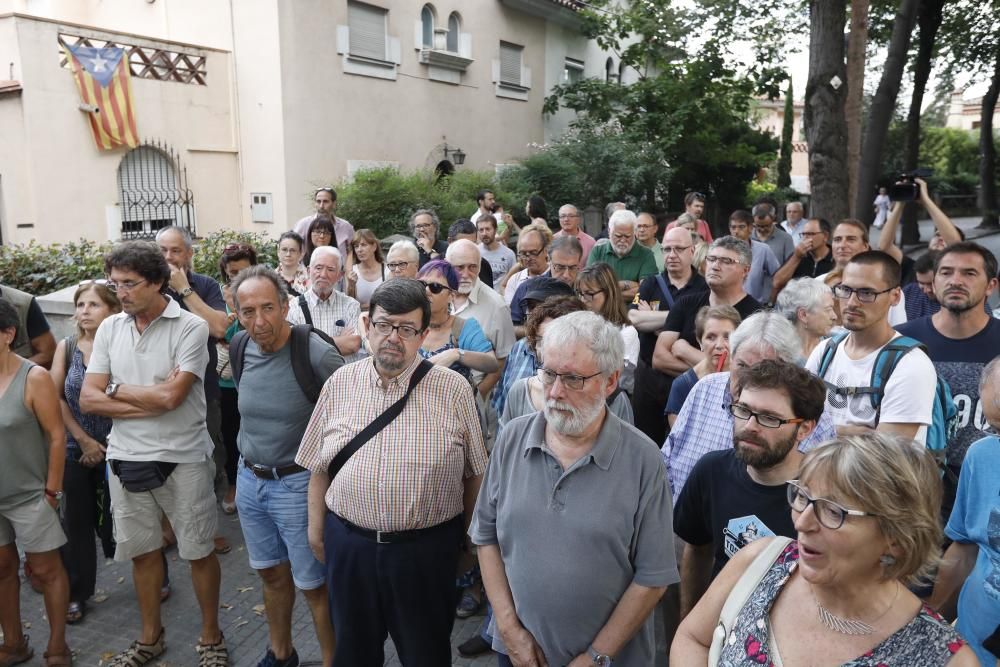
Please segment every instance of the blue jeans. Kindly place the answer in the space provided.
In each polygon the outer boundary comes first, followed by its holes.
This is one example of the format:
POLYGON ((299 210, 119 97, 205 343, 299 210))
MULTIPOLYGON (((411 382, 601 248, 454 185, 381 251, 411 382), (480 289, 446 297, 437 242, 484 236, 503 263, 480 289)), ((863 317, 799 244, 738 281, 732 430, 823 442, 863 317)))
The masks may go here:
POLYGON ((310 474, 307 470, 274 480, 257 478, 241 461, 238 467, 236 501, 251 567, 258 570, 273 567, 285 562, 290 562, 292 576, 296 587, 303 590, 314 590, 325 583, 325 568, 314 556, 308 541, 308 522, 307 497, 310 474))

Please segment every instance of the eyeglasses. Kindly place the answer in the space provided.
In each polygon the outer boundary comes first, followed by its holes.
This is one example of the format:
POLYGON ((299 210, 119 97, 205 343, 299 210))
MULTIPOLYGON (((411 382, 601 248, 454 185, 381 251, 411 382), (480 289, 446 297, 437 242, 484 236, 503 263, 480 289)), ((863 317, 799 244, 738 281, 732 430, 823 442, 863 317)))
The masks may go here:
POLYGON ((896 286, 878 291, 866 288, 855 289, 842 284, 838 284, 833 287, 833 293, 835 297, 841 300, 848 300, 855 294, 861 303, 873 303, 879 295, 892 291, 896 286))
POLYGON ((248 244, 244 243, 233 243, 225 246, 223 253, 228 254, 240 252, 247 252, 254 251, 254 248, 248 244))
POLYGON ((402 270, 414 262, 403 261, 401 262, 395 262, 387 263, 386 265, 389 270, 393 272, 397 272, 402 270))
POLYGON ((372 325, 377 332, 384 336, 389 336, 393 331, 397 332, 400 339, 408 340, 416 336, 421 332, 417 328, 407 325, 394 325, 387 321, 373 321, 372 325))
POLYGON ((772 415, 755 412, 745 405, 738 403, 732 403, 728 407, 730 413, 736 418, 747 422, 751 417, 755 418, 758 424, 762 427, 774 429, 779 428, 786 424, 795 424, 805 422, 804 418, 783 419, 772 415))
POLYGON ((561 379, 565 387, 571 390, 577 391, 583 389, 586 381, 601 374, 600 372, 585 376, 574 374, 561 374, 542 367, 537 370, 537 376, 544 385, 549 386, 553 385, 557 379, 561 379))
POLYGON ((550 265, 550 269, 553 274, 560 273, 558 274, 569 273, 579 269, 577 264, 568 265, 551 263, 550 265))
POLYGON ((822 231, 802 231, 801 233, 800 231, 800 236, 805 237, 810 237, 823 234, 825 233, 822 231))
POLYGON ((717 263, 727 267, 743 263, 740 260, 724 257, 712 255, 708 255, 705 261, 710 264, 713 264, 717 263))
POLYGON ((430 291, 432 294, 437 295, 446 290, 450 292, 451 288, 445 285, 437 283, 420 281, 426 289, 430 291))
POLYGON ((543 251, 543 249, 540 249, 532 251, 517 251, 517 257, 524 259, 535 258, 539 256, 543 251))
POLYGON ((813 498, 798 484, 799 480, 788 480, 787 485, 787 497, 789 504, 794 511, 802 513, 811 503, 814 507, 814 514, 821 525, 832 530, 837 530, 842 526, 847 516, 878 516, 878 515, 858 510, 847 509, 832 501, 824 498, 813 498))
POLYGON ((326 192, 332 196, 336 193, 333 188, 329 186, 324 187, 316 188, 314 195, 318 194, 321 192, 326 192))
POLYGON ((589 291, 585 291, 579 290, 575 292, 579 298, 584 301, 590 301, 594 299, 597 295, 602 294, 602 290, 589 291))
POLYGON ((81 281, 78 283, 78 287, 95 285, 94 284, 106 286, 108 285, 108 280, 103 278, 99 278, 97 279, 90 279, 81 281))
POLYGON ((416 224, 414 225, 414 229, 426 229, 434 227, 433 223, 419 223, 421 224, 416 224))
POLYGON ((316 236, 326 236, 328 237, 333 235, 330 231, 323 229, 315 229, 311 231, 311 235, 316 236))
POLYGON ((679 254, 685 250, 692 248, 694 246, 688 245, 690 246, 662 246, 663 254, 679 254))
POLYGON ((114 293, 130 292, 137 287, 149 281, 143 278, 143 280, 132 282, 122 282, 120 283, 108 280, 106 283, 107 288, 114 293))

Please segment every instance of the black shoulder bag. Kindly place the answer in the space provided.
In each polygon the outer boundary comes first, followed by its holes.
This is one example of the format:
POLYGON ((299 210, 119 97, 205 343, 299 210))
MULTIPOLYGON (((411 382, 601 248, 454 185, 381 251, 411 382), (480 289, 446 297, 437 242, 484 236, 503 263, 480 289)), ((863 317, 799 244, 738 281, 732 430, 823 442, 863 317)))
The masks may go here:
POLYGON ((328 474, 331 482, 346 463, 354 454, 393 420, 401 414, 407 402, 410 395, 416 386, 434 365, 426 360, 422 360, 412 374, 406 391, 402 397, 390 406, 352 439, 334 458, 328 468, 328 474))

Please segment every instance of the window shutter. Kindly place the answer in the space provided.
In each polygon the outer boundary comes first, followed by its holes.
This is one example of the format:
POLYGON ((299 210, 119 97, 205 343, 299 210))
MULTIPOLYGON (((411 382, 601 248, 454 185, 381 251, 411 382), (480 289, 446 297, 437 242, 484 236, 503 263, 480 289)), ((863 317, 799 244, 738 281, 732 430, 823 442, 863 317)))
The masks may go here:
POLYGON ((380 60, 386 60, 386 10, 357 2, 348 2, 348 13, 350 32, 350 54, 380 60))
POLYGON ((521 86, 521 59, 523 47, 501 42, 500 45, 500 82, 521 86))

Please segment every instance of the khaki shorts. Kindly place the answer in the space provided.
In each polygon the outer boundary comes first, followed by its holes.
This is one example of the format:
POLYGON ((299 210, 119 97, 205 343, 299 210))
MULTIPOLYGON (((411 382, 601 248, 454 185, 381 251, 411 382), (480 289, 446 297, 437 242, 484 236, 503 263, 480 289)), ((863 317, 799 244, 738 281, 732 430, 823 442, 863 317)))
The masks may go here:
POLYGON ((176 535, 179 555, 186 560, 198 560, 211 554, 214 549, 213 539, 217 531, 218 522, 213 485, 215 470, 214 461, 207 460, 197 463, 179 463, 162 487, 146 492, 129 492, 122 487, 116 474, 108 474, 116 544, 115 561, 128 561, 163 547, 161 514, 166 514, 176 535))
POLYGON ((49 504, 43 492, 37 496, 17 505, 0 508, 0 547, 15 542, 27 553, 43 553, 57 549, 67 542, 57 511, 49 504))

